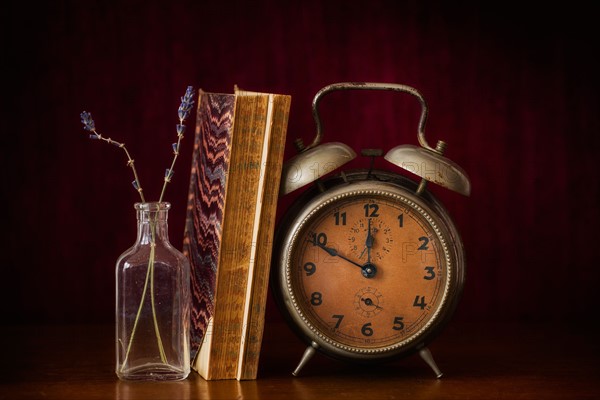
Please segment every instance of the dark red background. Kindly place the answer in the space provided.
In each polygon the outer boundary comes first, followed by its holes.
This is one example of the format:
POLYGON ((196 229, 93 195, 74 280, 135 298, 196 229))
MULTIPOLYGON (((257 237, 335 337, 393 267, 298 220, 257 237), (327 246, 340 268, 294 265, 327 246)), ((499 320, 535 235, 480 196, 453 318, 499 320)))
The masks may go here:
MULTIPOLYGON (((126 143, 136 162, 147 197, 156 200, 164 171, 170 162, 179 99, 188 84, 209 91, 232 92, 234 84, 249 90, 277 92, 293 95, 286 158, 294 154, 291 142, 297 136, 311 141, 315 129, 310 110, 313 96, 322 86, 341 81, 393 82, 411 85, 421 91, 431 107, 426 133, 431 144, 442 138, 449 144, 447 154, 469 173, 474 191, 470 199, 438 188, 431 189, 445 202, 463 236, 468 256, 467 285, 457 318, 483 320, 577 320, 597 311, 599 215, 598 138, 600 123, 598 63, 592 59, 598 50, 591 10, 570 5, 535 7, 512 2, 335 1, 316 2, 156 1, 51 1, 34 6, 26 2, 7 2, 2 7, 2 116, 1 120, 3 228, 0 303, 1 322, 109 322, 114 316, 114 261, 135 239, 134 203, 139 199, 130 184, 132 179, 121 150, 88 139, 79 122, 80 111, 91 111, 101 133, 126 143)), ((414 98, 396 93, 345 92, 328 95, 322 105, 326 141, 343 141, 355 149, 379 147, 386 151, 400 143, 416 144, 416 129, 420 108, 414 98)), ((193 137, 187 134, 167 198, 171 202, 170 233, 173 244, 181 248, 193 137)), ((376 166, 401 171, 380 159, 376 166)), ((270 306, 268 319, 279 319, 277 311, 270 306)), ((366 166, 361 158, 349 167, 366 166)), ((294 197, 292 193, 282 203, 282 209, 294 197)))

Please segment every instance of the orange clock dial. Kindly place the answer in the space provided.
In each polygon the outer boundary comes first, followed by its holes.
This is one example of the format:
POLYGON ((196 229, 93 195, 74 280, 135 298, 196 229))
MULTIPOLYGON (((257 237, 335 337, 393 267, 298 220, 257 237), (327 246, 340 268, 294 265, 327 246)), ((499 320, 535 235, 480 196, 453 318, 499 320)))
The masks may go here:
POLYGON ((370 256, 372 261, 382 261, 385 256, 390 253, 394 242, 391 234, 392 230, 383 219, 377 217, 369 218, 365 217, 357 220, 349 230, 350 234, 348 238, 349 247, 348 248, 352 256, 358 260, 366 262, 369 255, 368 249, 365 245, 365 236, 371 235, 373 242, 377 236, 378 248, 371 248, 370 256))
POLYGON ((400 345, 427 327, 435 317, 444 299, 448 282, 448 269, 443 240, 433 221, 424 210, 409 201, 400 201, 396 197, 376 193, 337 199, 322 207, 306 219, 298 234, 297 245, 291 255, 291 267, 290 276, 297 306, 314 330, 327 337, 333 343, 351 348, 374 349, 400 345))

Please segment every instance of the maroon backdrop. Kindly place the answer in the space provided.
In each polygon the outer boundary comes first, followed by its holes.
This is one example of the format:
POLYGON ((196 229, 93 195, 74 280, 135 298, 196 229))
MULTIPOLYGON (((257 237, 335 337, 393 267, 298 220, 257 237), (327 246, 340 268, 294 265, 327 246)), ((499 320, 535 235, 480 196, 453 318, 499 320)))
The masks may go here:
MULTIPOLYGON (((463 167, 472 178, 473 194, 468 198, 436 188, 432 189, 446 204, 464 237, 468 260, 467 285, 457 318, 507 320, 575 320, 600 307, 596 287, 600 277, 597 250, 599 215, 598 136, 600 121, 598 63, 591 60, 597 51, 591 10, 545 6, 543 11, 514 2, 457 2, 341 1, 295 2, 175 1, 49 1, 35 7, 24 1, 4 3, 1 10, 3 85, 1 118, 3 224, 0 323, 33 322, 92 322, 113 320, 114 261, 136 239, 133 203, 138 200, 121 150, 88 139, 78 119, 83 109, 92 112, 99 132, 125 142, 135 159, 147 198, 156 199, 171 156, 179 99, 188 84, 209 91, 232 91, 235 83, 244 89, 292 94, 287 159, 294 154, 291 142, 297 136, 311 141, 315 129, 310 107, 314 93, 327 84, 344 81, 402 82, 420 90, 429 102, 428 140, 444 139, 449 145, 447 155, 463 167)), ((322 102, 325 141, 343 141, 355 149, 379 147, 386 151, 400 143, 415 144, 419 105, 413 98, 395 93, 347 92, 329 94, 322 102)), ((181 248, 193 137, 188 135, 166 198, 174 205, 169 219, 172 243, 181 248)), ((270 306, 268 319, 279 319, 278 312, 270 306)), ((366 166, 365 160, 357 159, 350 167, 366 166)), ((291 194, 281 202, 282 210, 295 195, 291 194)), ((378 160, 377 167, 392 168, 383 160, 378 160)))

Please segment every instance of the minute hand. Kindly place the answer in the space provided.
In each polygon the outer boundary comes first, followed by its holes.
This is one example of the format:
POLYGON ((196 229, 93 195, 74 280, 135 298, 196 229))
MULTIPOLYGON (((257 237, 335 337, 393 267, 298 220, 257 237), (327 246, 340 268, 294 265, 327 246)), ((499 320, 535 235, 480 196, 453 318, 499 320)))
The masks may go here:
POLYGON ((318 246, 324 250, 330 255, 335 257, 339 257, 358 267, 362 269, 364 267, 363 266, 348 258, 340 254, 339 254, 337 250, 333 248, 324 246, 324 245, 317 243, 317 247, 318 246))

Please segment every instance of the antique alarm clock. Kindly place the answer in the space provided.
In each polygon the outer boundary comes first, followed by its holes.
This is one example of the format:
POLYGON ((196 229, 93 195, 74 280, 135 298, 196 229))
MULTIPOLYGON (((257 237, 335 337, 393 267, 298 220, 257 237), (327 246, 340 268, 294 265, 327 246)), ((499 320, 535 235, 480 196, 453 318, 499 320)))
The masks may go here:
MULTIPOLYGON (((434 148, 428 145, 424 132, 428 111, 424 98, 416 89, 405 85, 378 83, 337 83, 321 89, 314 98, 312 108, 317 130, 316 137, 306 148, 299 139, 296 143, 300 153, 285 163, 281 180, 280 196, 313 183, 287 210, 278 229, 273 253, 272 292, 287 321, 308 346, 293 374, 297 375, 316 351, 341 360, 366 363, 384 361, 418 352, 438 377, 442 375, 426 345, 437 335, 453 314, 464 285, 465 261, 463 246, 459 235, 446 210, 426 188, 428 181, 465 195, 470 195, 470 184, 466 173, 456 164, 442 155, 446 144, 440 140, 434 148), (345 171, 329 174, 357 156, 349 146, 339 142, 320 144, 323 135, 318 106, 323 96, 335 90, 366 90, 390 90, 410 94, 418 99, 422 108, 418 129, 419 146, 405 144, 393 148, 383 157, 388 161, 420 177, 418 182, 393 172, 369 169, 345 171)), ((364 155, 375 157, 384 153, 373 149, 363 151, 364 155)))

